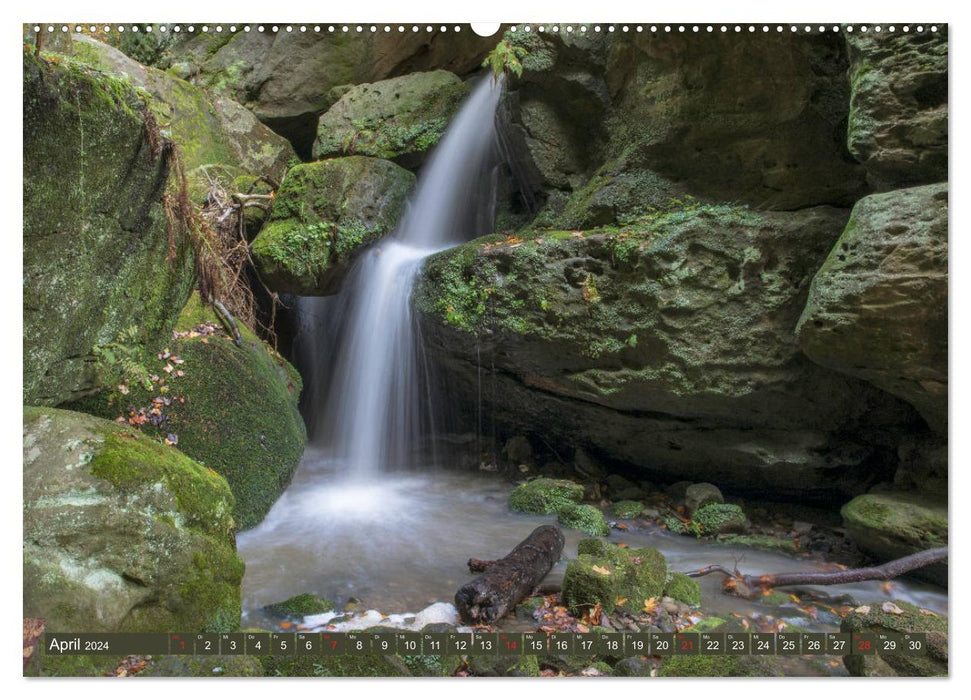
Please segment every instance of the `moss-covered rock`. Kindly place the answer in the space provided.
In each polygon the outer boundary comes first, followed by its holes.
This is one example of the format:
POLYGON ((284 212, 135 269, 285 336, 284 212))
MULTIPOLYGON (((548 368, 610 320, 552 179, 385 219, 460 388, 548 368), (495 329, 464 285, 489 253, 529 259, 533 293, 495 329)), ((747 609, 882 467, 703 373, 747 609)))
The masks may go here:
POLYGON ((222 33, 182 33, 168 50, 168 65, 212 92, 220 92, 243 104, 272 129, 290 140, 303 158, 310 158, 319 116, 335 103, 349 86, 377 81, 411 72, 444 69, 463 76, 478 70, 483 57, 495 44, 494 37, 479 37, 466 26, 456 33, 451 26, 418 32, 275 32, 239 31, 232 34, 224 24, 222 33))
POLYGON ((679 572, 672 572, 664 588, 663 594, 681 602, 694 606, 700 605, 701 599, 700 585, 697 581, 679 572))
POLYGON ((892 634, 915 633, 927 633, 926 648, 922 653, 884 654, 877 656, 858 655, 843 656, 845 667, 855 676, 889 675, 913 677, 948 676, 948 622, 946 617, 925 613, 912 604, 902 601, 894 601, 897 612, 885 612, 882 605, 875 604, 851 611, 841 622, 841 631, 848 633, 892 634))
POLYGON ((557 519, 559 523, 565 526, 588 534, 604 536, 610 533, 610 528, 604 517, 603 513, 593 505, 569 505, 557 510, 557 519))
POLYGON ((645 505, 639 501, 631 501, 621 501, 613 504, 612 509, 615 516, 621 518, 635 518, 641 513, 645 505))
POLYGON ((89 415, 54 409, 24 408, 24 617, 46 618, 48 632, 162 632, 174 630, 222 632, 237 630, 240 618, 240 585, 244 567, 234 547, 233 498, 225 479, 179 452, 133 430, 89 415))
POLYGON ((663 657, 657 672, 657 677, 698 677, 703 678, 726 677, 782 677, 786 675, 782 662, 785 657, 710 655, 691 654, 663 657))
POLYGON ((702 535, 714 535, 744 531, 749 525, 747 517, 741 507, 735 504, 712 503, 701 508, 692 515, 692 521, 698 524, 702 535))
POLYGON ((517 486, 509 496, 509 507, 513 510, 527 513, 544 514, 555 513, 564 508, 580 502, 583 496, 584 486, 571 481, 543 478, 538 478, 517 486))
POLYGON ((851 90, 847 137, 849 152, 866 167, 868 181, 875 189, 884 190, 948 180, 948 28, 942 24, 935 33, 930 31, 891 34, 844 33, 850 59, 849 74, 851 90))
POLYGON ((792 554, 800 550, 797 541, 792 538, 777 537, 772 535, 730 535, 720 536, 716 539, 720 543, 732 546, 742 546, 771 551, 778 551, 792 554))
MULTIPOLYGON (((665 586, 667 571, 665 559, 661 553, 654 549, 625 549, 604 543, 603 554, 581 553, 567 565, 562 587, 563 602, 575 611, 594 606, 599 603, 608 614, 618 607, 633 613, 640 612, 646 600, 661 596, 665 586)), ((591 544, 582 546, 584 553, 599 549, 591 544)))
POLYGON ((386 160, 361 156, 353 156, 297 166, 290 170, 275 198, 270 218, 252 244, 252 254, 261 278, 267 286, 275 291, 305 295, 323 295, 335 293, 358 252, 392 232, 403 211, 407 196, 415 181, 411 173, 386 160))
POLYGON ((499 424, 587 446, 604 458, 645 466, 659 476, 758 489, 770 487, 778 494, 824 495, 872 483, 879 446, 870 427, 908 424, 915 418, 908 407, 866 384, 814 364, 795 346, 793 330, 803 308, 809 282, 842 230, 847 212, 828 208, 779 213, 697 204, 642 219, 635 226, 584 231, 523 231, 514 240, 489 235, 427 258, 413 294, 428 354, 449 368, 452 396, 467 397, 467 414, 481 412, 499 424), (495 399, 476 393, 479 371, 488 371, 496 386, 495 399))
POLYGON ((443 70, 421 73, 414 73, 369 84, 356 85, 348 91, 320 118, 312 155, 317 159, 358 154, 392 160, 407 168, 417 168, 431 149, 440 139, 469 89, 455 74, 443 70))
POLYGON ((241 347, 220 331, 210 333, 202 323, 218 321, 214 313, 200 303, 198 295, 193 295, 176 324, 176 337, 159 349, 162 359, 153 359, 148 369, 167 379, 165 383, 157 382, 152 391, 134 383, 125 395, 109 390, 74 404, 76 408, 112 419, 123 418, 141 422, 140 430, 161 439, 173 434, 180 450, 226 478, 235 497, 233 514, 240 529, 257 524, 288 485, 300 459, 306 439, 306 430, 296 404, 302 387, 298 373, 278 354, 240 323, 243 340, 241 347), (159 411, 154 420, 143 420, 142 413, 150 417, 153 409, 159 411), (192 330, 198 326, 204 333, 192 330))
POLYGON ((534 655, 495 656, 483 656, 469 655, 467 659, 469 670, 473 676, 480 677, 540 677, 540 669, 538 657, 534 655))
POLYGON ((692 513, 707 505, 715 503, 724 503, 724 498, 721 492, 715 485, 707 483, 696 483, 687 487, 685 491, 685 505, 689 513, 692 513))
POLYGON ((271 616, 279 618, 301 618, 311 615, 323 613, 336 609, 335 603, 313 594, 299 594, 281 602, 265 606, 263 610, 271 616))
POLYGON ((948 184, 942 183, 872 195, 858 201, 840 238, 813 279, 806 305, 797 326, 798 344, 810 359, 824 366, 867 381, 913 405, 933 430, 942 435, 947 434, 948 382, 948 184))
MULTIPOLYGON (((858 496, 842 507, 841 513, 847 532, 860 549, 881 561, 893 560, 925 549, 948 546, 948 507, 946 498, 924 496, 918 493, 871 493, 858 496)), ((947 565, 939 564, 913 571, 911 575, 926 579, 946 587, 948 583, 947 565)))
POLYGON ((170 236, 162 202, 171 163, 171 150, 146 120, 147 109, 141 96, 126 82, 61 57, 49 60, 25 51, 23 69, 24 148, 23 309, 24 335, 23 396, 27 404, 56 405, 91 391, 99 383, 93 348, 113 343, 124 330, 135 324, 139 341, 149 345, 165 340, 192 286, 192 254, 186 242, 170 236))
POLYGON ((124 80, 140 90, 163 132, 180 146, 191 193, 199 202, 209 190, 211 178, 227 187, 241 174, 264 175, 277 182, 281 180, 290 161, 296 158, 296 153, 288 142, 265 126, 248 110, 237 102, 217 94, 208 94, 202 89, 169 73, 145 66, 129 58, 120 51, 80 33, 72 33, 73 43, 72 52, 75 59, 124 80))

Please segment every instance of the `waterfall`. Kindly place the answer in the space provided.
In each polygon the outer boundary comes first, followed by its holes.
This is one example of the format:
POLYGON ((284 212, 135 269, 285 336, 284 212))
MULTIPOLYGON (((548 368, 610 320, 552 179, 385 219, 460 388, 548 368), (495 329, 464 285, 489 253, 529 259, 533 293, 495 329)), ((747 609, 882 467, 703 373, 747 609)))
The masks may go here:
POLYGON ((422 378, 420 338, 411 311, 410 298, 414 280, 423 260, 431 254, 492 231, 495 196, 497 156, 495 113, 503 84, 488 77, 480 80, 421 170, 413 197, 393 234, 364 253, 346 278, 341 293, 332 299, 301 299, 299 311, 317 331, 308 344, 313 367, 329 366, 328 370, 309 372, 309 410, 312 445, 332 454, 352 478, 367 479, 382 470, 407 464, 429 415, 428 388, 422 378), (324 316, 330 323, 319 323, 324 316))

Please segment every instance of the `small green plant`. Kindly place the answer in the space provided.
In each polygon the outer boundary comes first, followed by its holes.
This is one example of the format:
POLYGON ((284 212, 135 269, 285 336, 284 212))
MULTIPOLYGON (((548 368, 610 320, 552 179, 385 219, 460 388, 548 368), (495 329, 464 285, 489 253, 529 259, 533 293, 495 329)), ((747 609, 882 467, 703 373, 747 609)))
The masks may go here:
POLYGON ((94 345, 92 352, 96 359, 98 372, 104 384, 114 386, 124 386, 128 384, 138 384, 151 391, 153 386, 149 371, 142 362, 144 351, 137 325, 130 325, 119 333, 115 340, 103 345, 94 345))
POLYGON ((511 41, 507 39, 499 42, 482 63, 482 67, 490 67, 493 73, 493 77, 496 82, 505 73, 510 73, 518 77, 522 76, 523 69, 520 59, 524 58, 528 53, 524 47, 514 45, 511 41))

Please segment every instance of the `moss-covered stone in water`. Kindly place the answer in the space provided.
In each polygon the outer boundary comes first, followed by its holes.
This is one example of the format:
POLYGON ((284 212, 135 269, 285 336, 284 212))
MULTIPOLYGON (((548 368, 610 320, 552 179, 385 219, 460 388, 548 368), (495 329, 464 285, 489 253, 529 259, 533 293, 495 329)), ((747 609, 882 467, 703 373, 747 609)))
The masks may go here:
MULTIPOLYGON (((948 509, 946 500, 914 493, 875 493, 858 496, 842 507, 841 513, 848 533, 860 549, 879 560, 887 561, 908 555, 925 549, 946 546, 948 542, 948 509)), ((913 572, 918 576, 946 586, 948 582, 947 565, 935 565, 913 572)))
POLYGON ((673 572, 666 584, 663 593, 667 596, 692 606, 698 606, 701 602, 701 594, 699 582, 679 572, 673 572))
MULTIPOLYGON (((297 373, 284 359, 240 323, 243 342, 241 348, 223 334, 172 339, 163 346, 184 362, 177 366, 185 376, 162 372, 168 360, 153 359, 152 371, 167 377, 167 393, 159 395, 160 387, 150 392, 141 386, 130 386, 130 393, 121 397, 105 392, 74 404, 77 409, 112 419, 128 415, 128 407, 151 407, 153 398, 161 395, 170 399, 170 405, 161 407, 169 419, 159 427, 145 422, 140 430, 161 439, 171 433, 177 435, 180 450, 224 477, 235 495, 234 516, 241 530, 257 524, 288 485, 301 456, 306 438, 305 428, 296 404, 302 387, 297 373)), ((217 321, 217 317, 193 296, 175 327, 185 332, 204 320, 217 321)))
POLYGON ((583 486, 572 481, 543 478, 539 478, 517 486, 509 496, 509 507, 513 510, 527 513, 542 514, 552 514, 568 506, 576 504, 582 499, 584 490, 583 486))
POLYGON ((640 514, 644 507, 643 503, 636 501, 621 501, 614 504, 612 507, 613 512, 616 517, 623 518, 635 518, 640 514))
MULTIPOLYGON (((640 612, 645 600, 661 596, 665 585, 667 570, 663 555, 655 549, 625 549, 614 547, 603 556, 582 554, 569 562, 564 577, 562 591, 564 603, 576 611, 599 604, 609 615, 618 605, 630 613, 640 612)), ((583 548, 589 551, 588 545, 583 548)))
POLYGON ((570 505, 558 510, 557 519, 560 524, 593 535, 605 536, 610 533, 610 528, 601 511, 593 505, 570 505))
POLYGON ((469 669, 473 676, 480 677, 538 677, 540 672, 538 657, 533 655, 483 656, 469 655, 467 659, 469 669))
POLYGON ((323 613, 336 609, 335 603, 312 594, 299 594, 284 601, 266 606, 262 609, 269 615, 280 618, 301 618, 311 615, 323 613))
POLYGON ((171 447, 164 446, 130 428, 84 414, 52 409, 24 408, 24 616, 47 619, 47 632, 125 631, 158 632, 173 630, 227 632, 238 629, 241 609, 240 594, 243 564, 236 554, 233 537, 232 495, 224 479, 171 447))
POLYGON ((735 504, 713 503, 699 509, 692 517, 692 522, 697 523, 702 535, 713 535, 725 533, 742 531, 748 527, 748 521, 741 507, 735 504))
POLYGON ((25 51, 23 69, 24 162, 23 295, 24 344, 23 395, 27 404, 57 405, 91 391, 98 384, 92 348, 115 341, 122 330, 136 324, 141 342, 151 346, 165 339, 193 284, 191 248, 183 241, 169 239, 162 199, 169 173, 169 158, 153 153, 143 100, 129 82, 97 72, 70 60, 47 60, 25 51))
POLYGON ((853 676, 885 675, 880 668, 891 668, 890 675, 923 677, 948 675, 948 621, 946 616, 926 614, 912 604, 902 601, 892 601, 901 612, 897 613, 885 612, 880 604, 871 604, 867 612, 852 611, 842 621, 840 631, 851 633, 894 633, 921 632, 927 634, 927 643, 924 652, 919 654, 879 655, 882 665, 875 664, 876 658, 862 655, 843 656, 844 664, 853 676))
POLYGON ((336 292, 355 255, 392 231, 403 211, 407 196, 415 181, 411 173, 386 160, 357 156, 299 165, 290 170, 277 193, 269 220, 254 240, 252 252, 262 280, 274 291, 310 295, 332 294, 336 292))

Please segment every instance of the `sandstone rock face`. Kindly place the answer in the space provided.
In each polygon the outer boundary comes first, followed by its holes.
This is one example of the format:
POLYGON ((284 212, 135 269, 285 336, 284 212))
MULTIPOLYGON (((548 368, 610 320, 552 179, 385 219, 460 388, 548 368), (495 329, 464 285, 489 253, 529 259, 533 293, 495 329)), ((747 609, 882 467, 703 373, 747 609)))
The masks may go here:
POLYGON ((865 191, 864 171, 847 153, 845 125, 849 92, 846 49, 840 36, 801 37, 693 35, 574 37, 550 33, 515 37, 531 54, 523 59, 524 76, 511 84, 512 123, 518 125, 534 166, 533 177, 545 191, 547 204, 537 223, 564 228, 585 228, 616 223, 626 224, 689 195, 704 200, 741 202, 762 208, 787 210, 823 204, 846 206, 865 191))
POLYGON ((320 119, 312 153, 315 159, 358 154, 388 159, 410 168, 418 167, 432 147, 439 141, 469 90, 455 74, 442 70, 429 72, 411 74, 397 78, 351 87, 320 119))
POLYGON ((362 156, 349 156, 296 166, 290 170, 275 199, 270 219, 253 242, 252 255, 263 282, 274 291, 310 295, 328 295, 336 292, 357 253, 392 231, 402 213, 408 195, 415 181, 414 175, 390 161, 362 156))
POLYGON ((888 427, 914 420, 913 412, 884 393, 808 362, 798 349, 793 332, 812 276, 844 225, 846 210, 819 208, 793 213, 757 213, 732 207, 701 207, 657 216, 638 227, 581 232, 538 231, 521 241, 489 236, 429 258, 414 292, 428 349, 450 373, 454 395, 476 396, 476 365, 495 368, 487 380, 497 388, 480 392, 487 407, 490 395, 502 397, 493 414, 527 432, 548 432, 663 476, 805 495, 849 490, 878 477, 888 427))
POLYGON ((265 175, 278 182, 284 176, 288 163, 297 157, 291 145, 260 122, 250 111, 231 99, 215 94, 210 97, 200 88, 170 74, 138 63, 112 47, 80 34, 73 34, 74 42, 72 49, 75 59, 121 78, 133 86, 147 91, 151 96, 148 104, 160 126, 181 148, 192 194, 200 200, 208 190, 210 179, 221 179, 226 185, 241 175, 265 175))
POLYGON ((24 408, 24 617, 46 618, 48 632, 160 632, 170 630, 223 632, 238 629, 240 618, 240 585, 244 565, 236 554, 233 536, 232 497, 225 480, 176 450, 109 421, 74 412, 52 409, 24 408))
POLYGON ((184 74, 211 90, 220 91, 248 108, 275 131, 290 139, 302 156, 309 157, 319 116, 334 104, 340 95, 336 87, 377 81, 413 72, 440 69, 463 75, 477 70, 486 53, 495 45, 495 39, 479 37, 466 25, 457 33, 451 25, 443 32, 439 26, 432 32, 413 32, 408 25, 404 31, 365 33, 336 31, 306 32, 241 32, 220 37, 213 35, 194 37, 173 48, 175 59, 184 74))
POLYGON ((153 344, 167 337, 192 285, 192 254, 183 241, 170 240, 162 202, 169 173, 172 146, 152 138, 143 103, 129 84, 107 75, 77 67, 69 67, 24 54, 24 225, 23 234, 24 402, 52 406, 92 390, 97 384, 92 347, 110 343, 134 323, 142 339, 153 344))
POLYGON ((797 329, 801 349, 815 362, 865 380, 913 404, 934 431, 947 434, 947 204, 948 188, 944 183, 868 196, 857 203, 841 237, 813 280, 807 304, 797 329))
POLYGON ((848 129, 848 147, 853 156, 865 166, 869 183, 878 190, 947 181, 948 154, 948 35, 946 26, 940 26, 938 32, 899 34, 854 33, 845 35, 850 57, 850 78, 852 87, 848 129))

